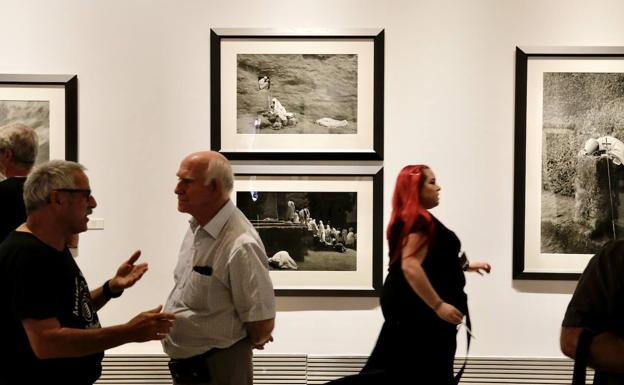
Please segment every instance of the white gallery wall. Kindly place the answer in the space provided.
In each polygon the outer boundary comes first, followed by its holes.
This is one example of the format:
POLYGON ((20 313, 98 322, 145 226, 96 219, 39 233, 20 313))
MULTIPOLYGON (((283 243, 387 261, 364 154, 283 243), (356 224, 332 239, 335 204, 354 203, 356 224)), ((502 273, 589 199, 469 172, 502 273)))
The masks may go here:
MULTIPOLYGON (((81 237, 78 262, 92 287, 102 284, 134 249, 140 248, 150 268, 143 280, 99 313, 104 326, 124 322, 140 311, 150 309, 164 302, 173 283, 172 272, 188 218, 176 211, 175 173, 182 157, 192 151, 210 148, 210 28, 234 27, 326 29, 380 27, 385 29, 385 97, 384 226, 388 221, 393 182, 401 166, 411 163, 427 163, 433 168, 442 187, 440 206, 433 213, 458 234, 470 258, 490 261, 494 268, 490 277, 470 276, 467 284, 475 336, 471 355, 494 357, 559 357, 558 329, 575 282, 515 282, 511 279, 514 129, 515 46, 558 45, 624 45, 624 2, 613 0, 454 0, 408 0, 402 1, 342 0, 288 1, 240 0, 217 1, 199 0, 0 0, 0 73, 55 74, 78 74, 79 87, 79 160, 86 165, 98 205, 92 217, 104 219, 104 229, 89 231, 81 237)), ((278 354, 367 355, 372 348, 383 319, 376 298, 279 298, 275 340, 264 352, 278 354)), ((113 349, 114 353, 162 353, 159 343, 144 343, 113 349)))

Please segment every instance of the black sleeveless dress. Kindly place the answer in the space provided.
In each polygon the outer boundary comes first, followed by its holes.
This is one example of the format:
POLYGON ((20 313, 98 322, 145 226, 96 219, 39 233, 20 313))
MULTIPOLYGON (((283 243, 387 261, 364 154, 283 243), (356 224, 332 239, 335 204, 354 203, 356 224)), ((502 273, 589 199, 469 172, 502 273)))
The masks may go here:
MULTIPOLYGON (((401 264, 399 260, 391 266, 383 288, 380 301, 385 321, 375 347, 362 373, 385 373, 385 378, 392 378, 393 383, 416 384, 434 384, 439 385, 454 384, 453 371, 453 364, 456 347, 456 326, 440 319, 430 307, 416 294, 407 281, 401 268, 401 264)), ((434 217, 434 234, 422 266, 433 287, 443 301, 453 305, 463 313, 467 314, 467 297, 464 291, 465 279, 458 255, 461 245, 457 236, 434 217)))

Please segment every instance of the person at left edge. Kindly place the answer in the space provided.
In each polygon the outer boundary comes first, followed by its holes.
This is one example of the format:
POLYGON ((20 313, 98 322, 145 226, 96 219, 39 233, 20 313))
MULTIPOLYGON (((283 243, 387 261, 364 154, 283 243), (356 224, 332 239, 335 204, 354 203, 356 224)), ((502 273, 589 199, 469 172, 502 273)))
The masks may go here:
POLYGON ((9 233, 25 222, 26 212, 23 200, 23 185, 35 162, 38 151, 38 137, 33 129, 21 123, 13 123, 0 128, 0 172, 6 179, 0 181, 0 244, 9 233))
POLYGON ((101 328, 97 313, 111 298, 119 297, 124 289, 132 286, 147 270, 147 264, 135 264, 140 254, 136 252, 120 266, 114 276, 101 287, 90 291, 86 281, 66 245, 70 237, 87 229, 88 216, 96 206, 83 166, 77 163, 58 160, 42 164, 35 168, 24 183, 24 199, 28 215, 25 223, 12 232, 0 246, 0 300, 5 310, 0 322, 3 337, 0 361, 0 384, 38 385, 42 384, 91 385, 100 377, 103 352, 107 349, 127 343, 162 339, 171 327, 175 315, 160 312, 161 306, 139 314, 125 324, 101 328))

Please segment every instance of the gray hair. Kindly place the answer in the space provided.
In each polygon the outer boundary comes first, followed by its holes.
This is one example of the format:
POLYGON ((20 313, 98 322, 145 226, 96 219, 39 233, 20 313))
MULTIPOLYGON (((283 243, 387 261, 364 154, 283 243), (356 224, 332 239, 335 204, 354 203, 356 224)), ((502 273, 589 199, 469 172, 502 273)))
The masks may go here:
POLYGON ((86 168, 82 165, 76 162, 61 160, 53 160, 39 165, 32 171, 25 182, 23 194, 26 211, 29 213, 47 204, 49 200, 49 196, 52 191, 67 188, 75 188, 76 184, 75 177, 77 172, 83 172, 86 168))
POLYGON ((38 150, 38 137, 33 129, 21 123, 13 123, 0 128, 0 153, 11 149, 13 156, 13 161, 26 166, 32 166, 35 162, 38 150))
POLYGON ((204 184, 207 185, 214 179, 219 181, 223 190, 224 198, 229 198, 230 195, 233 189, 233 172, 230 164, 228 160, 224 158, 223 159, 217 158, 210 159, 205 171, 205 177, 204 184))

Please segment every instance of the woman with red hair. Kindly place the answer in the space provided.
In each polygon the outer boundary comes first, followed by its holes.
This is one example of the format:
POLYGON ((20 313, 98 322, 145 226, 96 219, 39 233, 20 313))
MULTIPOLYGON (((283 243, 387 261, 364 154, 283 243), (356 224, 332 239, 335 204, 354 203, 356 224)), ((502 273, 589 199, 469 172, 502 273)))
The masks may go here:
POLYGON ((385 321, 375 347, 366 365, 360 374, 335 381, 335 384, 411 384, 451 385, 458 382, 453 373, 457 327, 468 312, 467 297, 463 290, 465 283, 464 271, 490 272, 490 264, 483 262, 469 262, 459 257, 461 246, 458 238, 428 211, 438 205, 440 188, 431 169, 424 165, 411 165, 403 168, 397 179, 392 204, 392 211, 387 233, 389 248, 389 273, 383 287, 380 301, 385 321))

